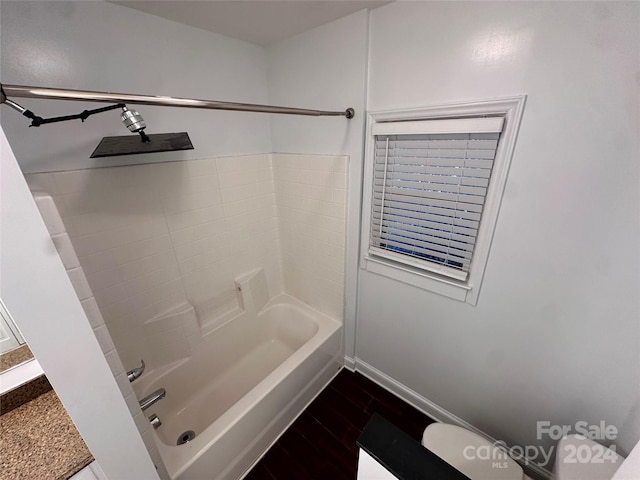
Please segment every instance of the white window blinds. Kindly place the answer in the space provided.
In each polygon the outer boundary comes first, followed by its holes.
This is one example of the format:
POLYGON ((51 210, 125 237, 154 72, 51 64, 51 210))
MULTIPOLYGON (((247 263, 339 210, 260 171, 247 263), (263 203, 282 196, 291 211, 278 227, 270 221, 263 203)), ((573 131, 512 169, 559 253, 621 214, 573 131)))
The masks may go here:
POLYGON ((463 281, 467 279, 481 218, 503 121, 502 117, 472 118, 378 123, 373 126, 375 146, 371 231, 369 253, 463 281))

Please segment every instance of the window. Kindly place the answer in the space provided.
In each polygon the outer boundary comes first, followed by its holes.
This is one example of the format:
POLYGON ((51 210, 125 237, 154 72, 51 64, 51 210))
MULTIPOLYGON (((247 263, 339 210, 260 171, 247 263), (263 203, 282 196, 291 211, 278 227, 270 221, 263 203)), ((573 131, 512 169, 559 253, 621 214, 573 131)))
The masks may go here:
POLYGON ((363 268, 461 300, 476 304, 503 190, 519 121, 524 103, 524 97, 510 99, 405 112, 387 112, 370 115, 367 148, 367 178, 363 235, 363 268))

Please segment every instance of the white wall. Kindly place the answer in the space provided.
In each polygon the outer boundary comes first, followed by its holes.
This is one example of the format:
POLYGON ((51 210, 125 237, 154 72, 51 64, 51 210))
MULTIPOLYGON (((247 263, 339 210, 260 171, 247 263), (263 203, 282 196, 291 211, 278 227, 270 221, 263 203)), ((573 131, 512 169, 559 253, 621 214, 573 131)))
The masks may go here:
MULTIPOLYGON (((0 64, 3 83, 10 84, 185 97, 252 103, 268 103, 264 51, 261 47, 180 24, 107 2, 11 2, 1 2, 0 64)), ((51 171, 183 159, 207 158, 240 154, 270 153, 269 116, 252 113, 209 111, 142 106, 136 107, 147 121, 147 133, 188 132, 196 150, 99 159, 88 159, 102 137, 129 134, 120 122, 118 110, 91 116, 83 125, 79 120, 30 128, 28 119, 6 106, 2 106, 2 124, 24 172, 51 171)), ((93 103, 37 100, 16 98, 12 99, 43 117, 72 114, 105 105, 93 103)))
POLYGON ((0 129, 0 158, 1 162, 0 213, 2 255, 0 257, 0 296, 10 312, 89 448, 109 478, 158 479, 157 474, 117 385, 52 241, 28 189, 4 133, 0 129))
POLYGON ((417 107, 522 94, 528 98, 478 305, 474 307, 362 271, 360 276, 357 357, 426 398, 496 438, 521 445, 554 444, 550 439, 536 440, 536 420, 572 425, 581 419, 595 425, 602 420, 619 428, 618 451, 627 453, 640 435, 639 389, 640 381, 640 262, 639 143, 638 76, 640 8, 637 3, 505 2, 395 2, 371 12, 369 111, 417 107))
POLYGON ((350 358, 354 354, 357 266, 359 234, 362 158, 366 84, 368 10, 363 10, 270 46, 267 50, 269 97, 270 103, 293 105, 301 107, 341 110, 351 107, 355 109, 356 115, 352 120, 330 117, 322 118, 308 117, 271 116, 273 151, 281 153, 336 154, 349 156, 348 174, 345 293, 344 319, 345 325, 345 352, 350 358))

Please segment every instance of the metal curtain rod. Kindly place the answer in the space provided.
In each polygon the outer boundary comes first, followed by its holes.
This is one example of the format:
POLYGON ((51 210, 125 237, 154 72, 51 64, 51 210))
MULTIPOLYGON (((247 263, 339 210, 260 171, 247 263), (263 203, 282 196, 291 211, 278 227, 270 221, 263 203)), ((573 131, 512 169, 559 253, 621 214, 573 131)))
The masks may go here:
MULTIPOLYGON (((207 100, 158 96, 75 90, 0 84, 0 103, 5 103, 8 97, 17 97, 45 99, 119 103, 206 109, 240 111, 313 116, 343 116, 349 119, 353 118, 355 112, 353 108, 348 108, 344 111, 328 111, 297 108, 207 100)), ((14 103, 12 101, 9 105, 13 107, 14 103)))

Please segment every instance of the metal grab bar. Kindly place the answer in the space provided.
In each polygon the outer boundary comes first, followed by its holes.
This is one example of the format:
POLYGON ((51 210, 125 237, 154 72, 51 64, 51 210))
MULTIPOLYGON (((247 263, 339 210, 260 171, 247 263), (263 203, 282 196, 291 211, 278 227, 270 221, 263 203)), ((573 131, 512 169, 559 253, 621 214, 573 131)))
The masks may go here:
POLYGON ((6 97, 18 97, 63 100, 101 102, 106 103, 119 103, 206 109, 240 111, 313 116, 344 116, 349 119, 353 118, 355 113, 353 108, 348 108, 344 111, 329 111, 254 104, 229 102, 162 96, 157 96, 91 91, 25 86, 0 84, 0 103, 6 103, 14 108, 15 103, 6 97))

